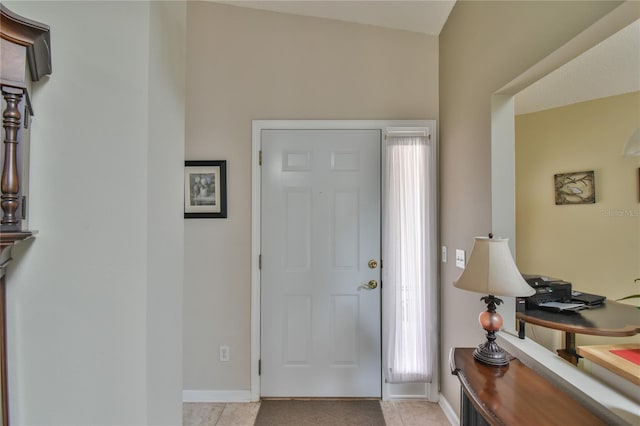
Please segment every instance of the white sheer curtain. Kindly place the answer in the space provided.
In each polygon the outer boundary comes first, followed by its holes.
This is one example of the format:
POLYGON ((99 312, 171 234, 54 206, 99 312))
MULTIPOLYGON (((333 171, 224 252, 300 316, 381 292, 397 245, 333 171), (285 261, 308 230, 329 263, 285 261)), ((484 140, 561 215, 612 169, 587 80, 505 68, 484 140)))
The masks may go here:
POLYGON ((435 255, 433 244, 435 200, 430 166, 434 150, 426 136, 396 136, 388 135, 386 141, 386 159, 383 240, 383 319, 385 362, 385 377, 388 383, 431 382, 435 359, 436 326, 435 299, 435 264, 432 260, 435 255))

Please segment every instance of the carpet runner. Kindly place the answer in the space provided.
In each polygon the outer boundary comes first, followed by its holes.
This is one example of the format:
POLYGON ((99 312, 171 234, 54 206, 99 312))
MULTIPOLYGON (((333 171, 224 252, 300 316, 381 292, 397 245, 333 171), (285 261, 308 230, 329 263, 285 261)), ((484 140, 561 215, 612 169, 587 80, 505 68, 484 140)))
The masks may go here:
POLYGON ((384 418, 379 401, 375 400, 262 400, 254 426, 367 426, 386 426, 384 418))

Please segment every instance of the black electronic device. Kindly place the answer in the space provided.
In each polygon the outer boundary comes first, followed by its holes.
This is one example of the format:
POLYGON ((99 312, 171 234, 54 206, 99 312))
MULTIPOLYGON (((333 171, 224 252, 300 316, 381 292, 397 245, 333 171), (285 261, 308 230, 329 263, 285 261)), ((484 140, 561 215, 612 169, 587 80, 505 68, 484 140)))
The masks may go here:
POLYGON ((577 302, 583 303, 588 306, 596 306, 602 304, 607 298, 604 296, 576 291, 572 291, 572 301, 577 302))
POLYGON ((550 302, 570 302, 572 298, 572 292, 571 283, 558 279, 537 275, 522 275, 525 280, 536 292, 535 294, 525 299, 526 309, 538 309, 541 303, 550 302))

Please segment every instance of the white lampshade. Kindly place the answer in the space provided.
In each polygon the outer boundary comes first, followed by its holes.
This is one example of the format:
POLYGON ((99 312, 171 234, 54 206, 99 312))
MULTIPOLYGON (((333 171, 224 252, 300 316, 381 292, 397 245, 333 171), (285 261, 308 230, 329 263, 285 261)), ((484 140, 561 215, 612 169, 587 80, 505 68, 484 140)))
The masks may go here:
POLYGON ((623 156, 640 156, 640 128, 637 128, 626 143, 623 149, 623 156))
POLYGON ((498 296, 532 296, 536 291, 525 281, 517 268, 509 250, 508 239, 495 239, 484 237, 476 237, 473 248, 466 267, 458 281, 454 283, 455 287, 484 294, 498 296))

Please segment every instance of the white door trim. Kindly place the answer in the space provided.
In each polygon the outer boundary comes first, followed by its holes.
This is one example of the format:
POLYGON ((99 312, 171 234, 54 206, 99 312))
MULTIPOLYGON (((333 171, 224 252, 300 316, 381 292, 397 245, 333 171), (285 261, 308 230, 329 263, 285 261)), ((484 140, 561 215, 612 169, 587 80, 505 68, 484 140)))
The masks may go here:
MULTIPOLYGON (((261 174, 259 162, 259 158, 261 147, 261 131, 268 129, 338 129, 342 130, 353 129, 378 129, 384 131, 389 127, 429 127, 435 129, 435 121, 431 120, 252 120, 252 232, 251 255, 251 399, 258 402, 260 398, 260 379, 258 367, 260 356, 260 280, 259 258, 261 243, 261 174)), ((387 390, 387 386, 383 385, 383 400, 393 396, 387 390)))

